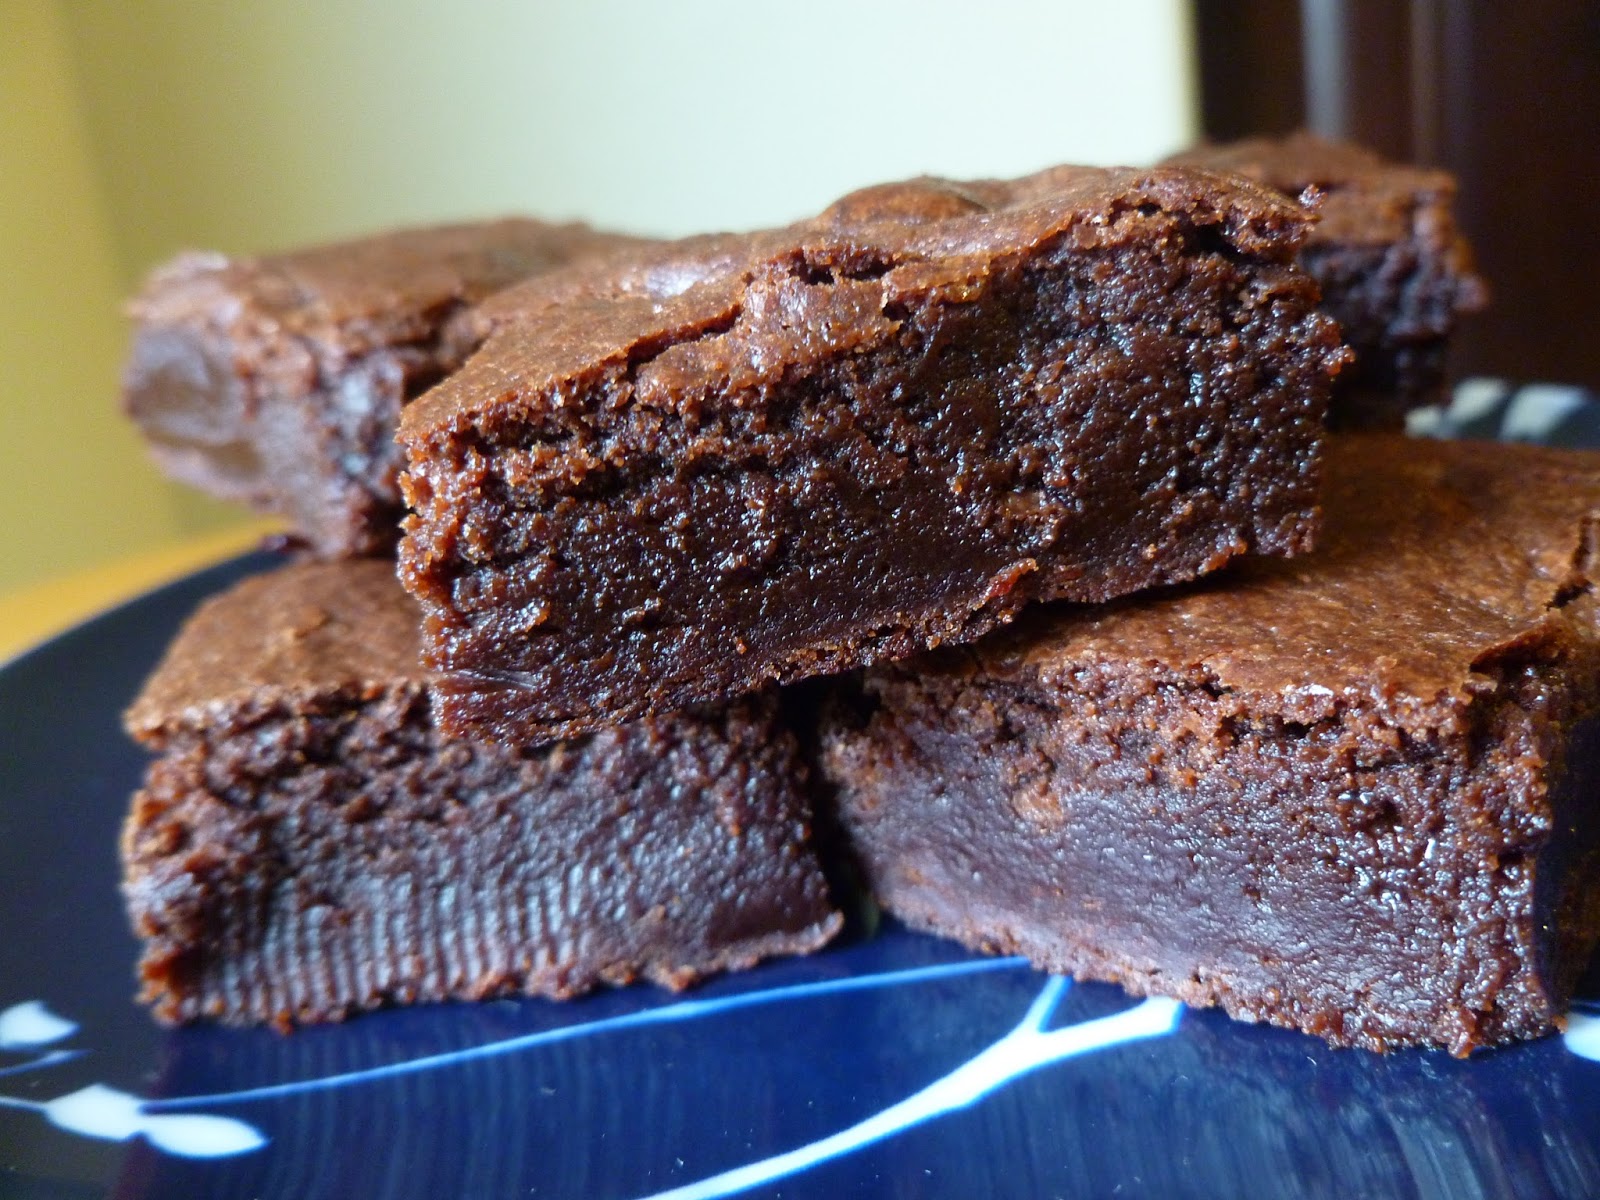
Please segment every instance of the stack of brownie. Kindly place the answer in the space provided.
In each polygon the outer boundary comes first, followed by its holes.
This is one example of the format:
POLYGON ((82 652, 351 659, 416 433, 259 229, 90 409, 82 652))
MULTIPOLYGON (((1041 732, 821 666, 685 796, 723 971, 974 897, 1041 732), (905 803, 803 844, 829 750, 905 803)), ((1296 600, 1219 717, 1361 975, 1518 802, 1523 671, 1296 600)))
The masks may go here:
POLYGON ((305 558, 209 602, 186 626, 127 717, 132 733, 160 752, 124 832, 125 893, 145 947, 145 992, 163 1018, 295 1023, 402 1000, 573 991, 642 976, 668 984, 822 945, 838 928, 810 835, 814 803, 828 804, 877 900, 913 925, 1066 970, 1375 1048, 1417 1042, 1467 1049, 1550 1029, 1599 930, 1600 825, 1583 785, 1600 728, 1600 649, 1588 587, 1600 462, 1581 455, 1428 445, 1389 435, 1326 434, 1330 396, 1352 426, 1421 397, 1425 342, 1480 299, 1438 180, 1339 159, 1338 172, 1059 168, 1008 183, 920 180, 868 189, 783 230, 655 243, 524 221, 409 234, 256 262, 184 258, 146 288, 129 382, 129 408, 180 477, 294 517, 305 558), (1390 242, 1373 256, 1327 250, 1299 193, 1313 184, 1347 205, 1337 236, 1390 242), (1389 303, 1355 347, 1363 388, 1333 390, 1350 353, 1328 308, 1389 303), (1410 218, 1361 230, 1357 195, 1387 215, 1411 186, 1410 218), (822 710, 782 702, 784 685, 825 677, 822 710))

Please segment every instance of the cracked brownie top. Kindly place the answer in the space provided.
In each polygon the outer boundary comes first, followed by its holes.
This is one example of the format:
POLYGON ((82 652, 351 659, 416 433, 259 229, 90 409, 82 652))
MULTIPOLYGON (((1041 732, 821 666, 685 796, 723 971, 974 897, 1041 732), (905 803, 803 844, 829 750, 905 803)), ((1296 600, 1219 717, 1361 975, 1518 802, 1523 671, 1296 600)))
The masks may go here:
POLYGON ((1277 696, 1303 720, 1320 720, 1351 699, 1378 706, 1399 720, 1427 723, 1491 687, 1496 666, 1552 656, 1576 642, 1594 643, 1600 633, 1591 591, 1600 536, 1600 455, 1567 450, 1428 441, 1373 434, 1330 438, 1323 504, 1326 522, 1316 552, 1291 562, 1259 558, 1240 562, 1224 575, 1154 600, 1114 604, 1100 610, 1061 608, 1039 613, 968 653, 987 675, 1057 676, 1135 663, 1204 681, 1215 689, 1277 696))
POLYGON ((983 288, 989 276, 1060 239, 1083 251, 1141 242, 1174 218, 1211 231, 1220 247, 1275 262, 1290 262, 1312 220, 1300 205, 1267 188, 1176 168, 1134 169, 1063 166, 1012 181, 957 182, 928 178, 867 188, 847 196, 813 219, 782 230, 692 238, 635 254, 617 266, 562 270, 501 293, 472 315, 485 344, 463 369, 409 407, 402 423, 402 440, 424 439, 430 430, 494 424, 514 406, 526 417, 570 407, 606 369, 623 366, 640 374, 634 402, 644 406, 693 404, 697 393, 755 387, 831 355, 884 342, 897 334, 897 305, 905 296, 944 292, 952 299, 983 288), (721 334, 712 350, 694 346, 721 334))

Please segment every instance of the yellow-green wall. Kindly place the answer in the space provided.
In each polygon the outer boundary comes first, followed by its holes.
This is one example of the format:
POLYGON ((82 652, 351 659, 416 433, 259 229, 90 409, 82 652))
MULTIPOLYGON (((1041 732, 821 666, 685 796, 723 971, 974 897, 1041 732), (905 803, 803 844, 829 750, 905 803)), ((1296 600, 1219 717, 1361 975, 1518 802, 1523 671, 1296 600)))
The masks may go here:
POLYGON ((380 225, 525 210, 651 232, 680 233, 780 222, 816 210, 850 187, 927 171, 961 177, 1013 174, 1062 161, 1146 161, 1191 139, 1196 121, 1188 0, 569 0, 138 0, 78 0, 65 6, 116 235, 128 277, 185 245, 242 251, 346 234, 380 225))
POLYGON ((0 460, 0 587, 238 518, 208 501, 158 483, 114 411, 121 299, 153 264, 187 246, 249 253, 393 224, 519 211, 667 234, 786 221, 862 184, 926 171, 960 177, 1015 174, 1057 161, 1146 161, 1189 140, 1196 124, 1188 0, 762 0, 137 0, 0 0, 0 411, 6 420, 0 460))
POLYGON ((158 543, 178 530, 171 489, 148 467, 137 441, 116 414, 116 376, 125 336, 119 313, 122 284, 79 103, 60 6, 50 0, 0 0, 0 328, 0 589, 158 543))

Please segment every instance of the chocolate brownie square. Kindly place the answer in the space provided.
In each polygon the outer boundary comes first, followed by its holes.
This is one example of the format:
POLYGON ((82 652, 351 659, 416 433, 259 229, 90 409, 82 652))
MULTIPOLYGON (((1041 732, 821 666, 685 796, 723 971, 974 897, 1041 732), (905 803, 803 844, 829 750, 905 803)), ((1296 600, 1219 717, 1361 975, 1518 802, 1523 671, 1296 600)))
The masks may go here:
POLYGON ((922 180, 865 190, 801 226, 756 235, 705 239, 650 262, 550 275, 495 298, 487 340, 462 369, 405 410, 407 517, 401 576, 426 611, 425 648, 445 730, 482 736, 547 739, 977 637, 1037 599, 1099 600, 1196 576, 1248 552, 1292 554, 1312 544, 1326 394, 1345 353, 1311 279, 1291 264, 1309 223, 1304 209, 1265 189, 1201 172, 1063 167, 1009 183, 922 180))
POLYGON ((1472 253, 1454 218, 1455 181, 1448 173, 1389 162, 1362 147, 1300 133, 1281 139, 1259 138, 1193 149, 1168 162, 1242 174, 1294 197, 1311 187, 1321 193, 1320 218, 1301 251, 1301 262, 1321 285, 1328 310, 1338 321, 1356 357, 1353 367, 1340 378, 1329 410, 1333 425, 1344 428, 1401 428, 1408 409, 1439 401, 1445 375, 1448 346, 1460 317, 1483 309, 1488 289, 1474 272, 1472 253))
POLYGON ((204 605, 187 624, 127 715, 129 731, 158 752, 122 837, 125 898, 144 951, 139 968, 146 998, 163 1020, 291 1023, 333 1019, 381 1004, 524 994, 565 997, 595 985, 644 978, 673 987, 776 954, 805 953, 825 943, 840 925, 810 845, 803 769, 770 695, 644 722, 540 749, 442 740, 434 729, 417 660, 417 613, 385 562, 305 563, 247 580, 204 605))
POLYGON ((1331 444, 1323 545, 1302 560, 1252 560, 1203 583, 1094 610, 1064 605, 1036 612, 982 644, 868 672, 863 692, 834 712, 823 735, 825 774, 837 785, 839 813, 878 900, 909 923, 985 950, 1023 953, 1048 970, 1099 979, 1374 1049, 1437 1043, 1458 1054, 1552 1029, 1600 933, 1600 645, 1594 590, 1600 521, 1600 454, 1351 434, 1331 444))
POLYGON ((218 496, 291 518, 300 537, 321 557, 392 554, 402 510, 396 478, 401 458, 393 440, 402 406, 457 366, 472 344, 458 326, 463 313, 490 293, 550 268, 643 243, 583 227, 511 218, 487 223, 407 230, 271 257, 234 260, 217 254, 185 254, 154 272, 130 307, 137 327, 124 382, 126 408, 147 439, 156 462, 172 477, 218 496))

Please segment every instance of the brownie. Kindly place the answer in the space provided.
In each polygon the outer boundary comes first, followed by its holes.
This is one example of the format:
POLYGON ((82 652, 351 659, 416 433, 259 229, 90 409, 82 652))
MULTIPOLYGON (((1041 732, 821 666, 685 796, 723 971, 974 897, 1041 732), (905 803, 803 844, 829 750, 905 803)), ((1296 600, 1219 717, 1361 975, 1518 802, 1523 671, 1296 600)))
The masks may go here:
POLYGON ((1393 163, 1359 146, 1299 133, 1280 139, 1259 138, 1193 149, 1167 161, 1245 175, 1293 197, 1311 188, 1321 193, 1320 219, 1305 243, 1300 261, 1322 286, 1326 307, 1339 322, 1356 357, 1353 367, 1340 378, 1329 411, 1336 428, 1400 428, 1408 409, 1440 400, 1449 342, 1460 317, 1483 309, 1489 295, 1483 281, 1474 274, 1471 250, 1456 224, 1453 208, 1456 181, 1446 172, 1393 163))
POLYGON ((130 308, 137 328, 125 379, 125 404, 166 473, 218 496, 289 517, 312 550, 325 557, 392 553, 402 509, 396 478, 401 459, 392 439, 404 404, 457 366, 471 345, 457 330, 461 315, 485 295, 546 269, 639 244, 636 240, 568 225, 509 219, 485 223, 407 230, 273 257, 233 260, 217 254, 185 254, 154 272, 130 308))
POLYGON ((1097 600, 1196 576, 1248 551, 1289 555, 1312 543, 1325 398, 1345 352, 1309 278, 1291 264, 1309 219, 1302 208, 1260 187, 1194 171, 1067 168, 1007 183, 922 180, 867 189, 800 226, 741 237, 714 237, 619 267, 561 272, 531 281, 487 304, 488 338, 463 368, 405 410, 400 435, 409 460, 403 482, 413 510, 401 548, 402 579, 426 611, 425 649, 445 730, 479 736, 546 739, 977 637, 1036 599, 1097 600))
POLYGON ((187 624, 127 715, 128 730, 158 752, 123 833, 124 894, 144 950, 139 969, 145 997, 162 1019, 290 1023, 331 1019, 386 1003, 528 994, 563 998, 598 984, 645 978, 676 989, 707 973, 745 967, 768 955, 809 952, 826 942, 840 925, 809 843, 809 808, 793 736, 778 724, 771 695, 655 719, 536 750, 440 739, 417 663, 417 611, 381 560, 299 564, 248 580, 205 604, 187 624))
POLYGON ((986 642, 867 672, 861 691, 828 717, 820 752, 845 828, 878 900, 909 923, 984 950, 1023 953, 1042 967, 1307 1031, 1342 1046, 1443 1045, 1456 1053, 1543 1033, 1556 1025, 1600 930, 1600 649, 1593 587, 1600 526, 1600 455, 1529 447, 1423 441, 1373 434, 1337 437, 1330 448, 1322 546, 1300 561, 1254 559, 1215 579, 1095 610, 1066 605, 1035 612, 986 642))

